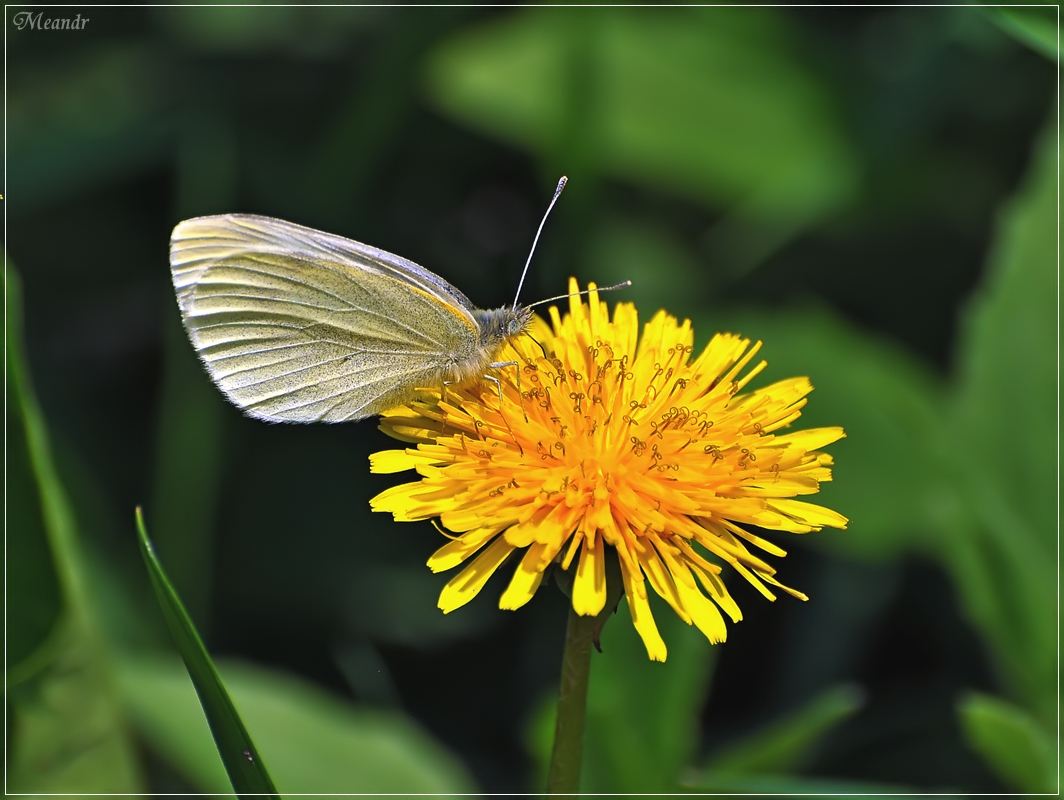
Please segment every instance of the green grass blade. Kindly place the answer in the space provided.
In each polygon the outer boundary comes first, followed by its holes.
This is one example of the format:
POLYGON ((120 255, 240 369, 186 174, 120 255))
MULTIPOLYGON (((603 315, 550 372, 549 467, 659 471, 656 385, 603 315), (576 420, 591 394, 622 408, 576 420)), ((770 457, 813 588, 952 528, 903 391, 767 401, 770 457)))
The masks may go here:
POLYGON ((72 615, 80 617, 79 622, 90 626, 96 635, 97 621, 91 613, 94 606, 82 562, 74 513, 56 465, 47 424, 36 397, 23 344, 21 278, 5 254, 5 269, 7 296, 7 374, 11 403, 21 415, 22 433, 39 497, 42 523, 54 561, 56 573, 67 607, 72 615))
POLYGON ((233 704, 219 676, 193 623, 157 559, 146 530, 141 509, 137 507, 136 518, 140 549, 165 618, 178 647, 199 697, 224 766, 235 791, 239 796, 252 795, 279 796, 263 762, 233 704))

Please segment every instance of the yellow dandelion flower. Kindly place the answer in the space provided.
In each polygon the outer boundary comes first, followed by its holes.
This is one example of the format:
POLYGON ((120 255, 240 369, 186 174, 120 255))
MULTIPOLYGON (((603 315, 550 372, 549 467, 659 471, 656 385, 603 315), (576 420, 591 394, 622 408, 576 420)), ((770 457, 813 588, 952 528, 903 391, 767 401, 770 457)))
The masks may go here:
POLYGON ((654 622, 648 600, 648 584, 686 623, 695 625, 714 643, 724 641, 726 629, 721 610, 737 623, 742 614, 720 577, 724 564, 734 569, 770 600, 773 586, 804 600, 806 597, 776 581, 774 568, 748 546, 777 557, 786 551, 743 526, 799 533, 846 525, 846 518, 829 509, 794 498, 817 493, 820 483, 831 479, 831 457, 819 449, 845 436, 839 427, 783 433, 799 416, 812 386, 807 378, 791 378, 747 393, 743 390, 767 363, 751 364, 761 345, 735 335, 719 334, 694 358, 692 325, 658 311, 639 336, 635 306, 619 302, 612 317, 593 286, 585 303, 571 279, 568 315, 550 307, 551 325, 535 316, 527 335, 511 339, 500 359, 521 365, 498 369, 502 397, 493 382, 452 390, 384 413, 381 430, 416 447, 373 454, 371 471, 387 473, 415 469, 422 479, 385 490, 371 501, 373 510, 391 512, 398 522, 438 518, 455 536, 427 562, 432 571, 447 570, 474 559, 443 588, 438 604, 446 614, 469 602, 517 549, 523 552, 499 606, 515 610, 530 600, 552 562, 569 571, 575 561, 571 605, 580 615, 597 615, 607 602, 606 563, 608 548, 615 551, 631 616, 651 659, 665 661, 667 651, 654 622))

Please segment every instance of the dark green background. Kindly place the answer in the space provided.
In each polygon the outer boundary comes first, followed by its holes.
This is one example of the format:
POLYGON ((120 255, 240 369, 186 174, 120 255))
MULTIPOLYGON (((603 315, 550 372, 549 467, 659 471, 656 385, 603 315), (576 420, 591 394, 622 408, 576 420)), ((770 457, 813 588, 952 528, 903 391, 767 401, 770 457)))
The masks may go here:
MULTIPOLYGON (((790 551, 779 577, 813 599, 770 604, 734 575, 729 582, 746 618, 710 656, 693 629, 667 627, 670 658, 650 679, 686 688, 663 723, 639 696, 646 665, 610 690, 627 726, 695 724, 677 734, 692 764, 839 685, 859 686, 860 707, 792 763, 750 770, 955 791, 999 791, 1009 785, 968 746, 955 707, 968 689, 1006 696, 1044 723, 1054 690, 1015 666, 1030 654, 1007 637, 1030 613, 1011 593, 1030 579, 1021 571, 979 584, 972 559, 1004 570, 992 536, 1017 537, 966 495, 984 478, 1029 516, 1046 555, 1029 554, 1040 569, 1052 562, 1054 417, 981 401, 990 392, 1026 394, 1031 376, 1055 375, 1055 342, 1039 330, 1021 351, 981 327, 973 296, 994 307, 993 265, 1010 259, 999 216, 1007 200, 1036 180, 1033 145, 1055 110, 1055 64, 1012 34, 1018 25, 976 8, 784 9, 173 8, 44 8, 45 16, 88 16, 85 31, 17 30, 8 8, 6 247, 24 281, 24 333, 30 369, 96 584, 108 640, 123 651, 170 647, 136 549, 132 507, 142 504, 159 554, 215 656, 233 656, 299 674, 363 705, 406 711, 463 761, 484 791, 522 791, 538 787, 528 730, 555 685, 565 620, 564 599, 552 585, 516 614, 494 608, 506 579, 496 578, 471 605, 444 617, 434 602, 448 575, 432 575, 423 563, 443 539, 428 523, 399 525, 369 512, 368 499, 397 480, 368 474, 367 454, 394 445, 370 423, 329 427, 268 425, 245 418, 210 385, 182 331, 168 271, 168 234, 181 218, 224 212, 269 214, 367 242, 415 260, 457 285, 483 308, 509 303, 541 213, 560 173, 571 182, 548 224, 523 293, 527 302, 565 290, 565 279, 636 282, 619 299, 635 301, 646 319, 660 306, 693 319, 699 345, 723 328, 765 339, 766 381, 807 373, 816 387, 804 424, 845 424, 850 438, 835 446, 837 483, 818 498, 853 519, 848 532, 770 537, 790 551), (952 459, 1037 476, 1031 481, 953 476, 952 459), (1006 433, 994 441, 962 419, 988 420, 1006 433), (1013 441, 1006 432, 1033 428, 1042 435, 1013 441), (972 341, 1007 350, 996 362, 972 341)), ((39 644, 57 612, 16 424, 8 438, 9 664, 19 663, 39 644)), ((661 785, 624 776, 617 726, 592 727, 596 787, 633 790, 661 785)), ((148 787, 181 791, 193 780, 154 746, 140 746, 148 787)), ((1043 226, 1026 263, 1055 264, 1054 233, 1043 226)), ((628 653, 609 633, 629 623, 623 608, 605 636, 605 660, 628 653)), ((1021 303, 1003 307, 1004 329, 1034 311, 1021 303)), ((1043 634, 1023 640, 1054 667, 1043 634)), ((1050 615, 1054 595, 1037 590, 1033 603, 1050 615)))

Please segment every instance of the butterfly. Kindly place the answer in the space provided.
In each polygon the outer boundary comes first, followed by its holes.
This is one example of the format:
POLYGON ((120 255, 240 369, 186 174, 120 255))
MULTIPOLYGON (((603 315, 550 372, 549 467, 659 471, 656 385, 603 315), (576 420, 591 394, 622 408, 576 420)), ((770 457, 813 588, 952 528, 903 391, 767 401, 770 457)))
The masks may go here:
MULTIPOLYGON (((468 385, 482 378, 500 384, 488 371, 515 363, 496 360, 507 342, 527 329, 533 312, 517 304, 492 310, 478 310, 462 292, 430 271, 400 256, 348 239, 278 219, 258 215, 228 214, 187 219, 174 227, 170 249, 172 277, 185 329, 213 381, 231 402, 252 417, 279 422, 337 422, 361 420, 414 399, 423 390, 468 385)), ((567 181, 563 175, 536 235, 537 242, 545 221, 567 181)))

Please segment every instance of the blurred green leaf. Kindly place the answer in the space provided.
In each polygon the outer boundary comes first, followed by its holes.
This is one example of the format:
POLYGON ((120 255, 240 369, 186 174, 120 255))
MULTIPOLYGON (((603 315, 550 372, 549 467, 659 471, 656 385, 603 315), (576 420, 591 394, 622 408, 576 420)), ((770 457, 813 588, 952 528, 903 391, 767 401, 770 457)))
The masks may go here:
POLYGON ((667 663, 651 662, 627 612, 626 602, 615 621, 604 629, 602 640, 603 654, 592 660, 582 786, 585 791, 616 791, 621 792, 674 790, 681 772, 690 762, 698 746, 699 721, 717 653, 700 631, 686 624, 661 602, 655 605, 655 619, 668 646, 667 663))
POLYGON ((120 175, 135 174, 146 167, 163 163, 169 154, 171 135, 169 121, 163 118, 163 108, 168 101, 167 93, 158 91, 158 76, 162 65, 158 53, 142 45, 124 43, 91 50, 81 56, 73 69, 68 61, 47 55, 20 58, 9 73, 10 92, 10 145, 20 156, 12 161, 8 178, 19 187, 18 213, 65 200, 98 182, 108 183, 120 175))
POLYGON ((1059 6, 1047 4, 1040 6, 1031 5, 1001 6, 984 9, 985 13, 1000 27, 1019 41, 1055 62, 1059 58, 1058 45, 1059 27, 1058 22, 1059 6))
POLYGON ((1021 193, 1003 211, 984 284, 974 297, 964 321, 959 358, 959 377, 947 428, 955 471, 960 479, 963 505, 974 522, 949 528, 953 538, 945 543, 939 557, 951 568, 968 613, 992 647, 1011 689, 1045 723, 1057 715, 1057 446, 1057 313, 1058 293, 1057 128, 1051 123, 1043 133, 1021 193))
POLYGON ((976 449, 972 478, 985 480, 979 492, 990 491, 996 502, 1008 502, 1035 538, 1027 543, 1041 549, 1055 544, 1057 475, 1052 468, 1056 454, 1056 442, 1051 433, 1056 418, 1057 274, 1057 128, 1052 124, 1045 129, 1033 153, 1030 170, 1020 193, 1002 211, 984 283, 974 296, 963 320, 955 419, 960 429, 971 437, 964 444, 976 449))
MULTIPOLYGON (((15 587, 37 592, 46 604, 58 581, 65 607, 60 625, 41 649, 7 679, 26 681, 17 687, 9 686, 9 789, 26 793, 134 793, 141 790, 141 780, 132 745, 126 734, 105 661, 102 638, 79 549, 74 515, 54 462, 46 423, 35 398, 22 341, 22 302, 19 277, 5 253, 7 300, 7 378, 16 439, 22 442, 32 470, 33 493, 40 502, 38 529, 43 528, 54 563, 54 574, 46 572, 39 588, 16 580, 15 587)), ((14 619, 27 611, 9 604, 8 612, 16 630, 21 626, 14 619)), ((24 593, 19 599, 32 602, 24 593)))
POLYGON ((118 685, 133 725, 149 745, 201 791, 216 794, 231 794, 233 790, 187 670, 177 658, 126 654, 118 661, 118 685))
MULTIPOLYGON (((655 603, 655 621, 669 649, 666 663, 651 662, 630 618, 625 601, 621 603, 615 618, 605 626, 601 640, 603 653, 592 653, 581 783, 582 793, 674 792, 698 745, 699 720, 716 656, 706 638, 696 629, 687 625, 670 609, 655 603)), ((544 699, 528 728, 528 743, 537 764, 536 788, 545 785, 554 727, 556 695, 544 699)))
POLYGON ((222 426, 222 400, 201 368, 185 335, 178 325, 175 307, 171 326, 167 325, 166 348, 167 359, 158 430, 158 443, 151 509, 160 520, 156 537, 159 549, 171 567, 174 583, 179 587, 191 614, 202 617, 209 607, 208 593, 213 571, 213 530, 217 499, 221 484, 222 426))
POLYGON ((808 375, 815 388, 794 429, 836 425, 844 427, 848 437, 826 449, 835 457, 834 479, 810 500, 830 507, 851 519, 847 531, 824 529, 804 541, 814 545, 835 548, 849 555, 872 559, 894 558, 911 549, 932 552, 942 504, 948 504, 953 494, 943 475, 942 387, 926 368, 897 347, 860 332, 824 308, 809 308, 769 312, 748 310, 727 311, 696 321, 696 333, 707 338, 717 331, 728 331, 765 342, 760 354, 769 364, 758 380, 759 385, 794 376, 808 375))
POLYGON ((239 795, 258 794, 277 795, 269 774, 226 690, 195 627, 156 557, 145 527, 140 508, 135 511, 140 550, 165 618, 183 659, 201 702, 223 764, 234 789, 239 795))
POLYGON ((862 705, 862 692, 855 686, 843 686, 825 692, 803 707, 739 742, 733 743, 709 760, 704 769, 706 775, 743 775, 790 772, 798 769, 808 757, 823 735, 855 713, 862 705))
POLYGON ((607 15, 592 9, 538 9, 512 13, 446 41, 428 60, 426 75, 431 96, 450 115, 528 149, 579 180, 597 172, 666 188, 735 213, 711 234, 713 249, 734 268, 749 266, 802 227, 839 208, 855 192, 858 168, 855 152, 843 132, 830 98, 802 64, 788 54, 789 34, 779 15, 772 9, 614 9, 607 15))
MULTIPOLYGON (((208 619, 214 560, 214 526, 221 483, 221 467, 224 437, 223 416, 226 401, 211 383, 184 330, 173 295, 162 325, 164 366, 156 432, 157 442, 150 505, 154 543, 168 567, 168 573, 190 614, 197 619, 208 619)), ((198 216, 210 212, 225 212, 234 207, 238 154, 232 122, 223 114, 183 120, 177 160, 177 206, 181 216, 198 216)), ((170 16, 197 18, 196 12, 170 16)))
MULTIPOLYGON (((280 788, 291 793, 474 793, 474 785, 460 764, 401 714, 361 710, 336 697, 285 674, 237 663, 222 663, 219 668, 243 717, 253 730, 280 788)), ((226 780, 186 673, 175 660, 141 656, 124 660, 121 685, 136 721, 154 747, 205 792, 224 792, 226 780)))
POLYGON ((1055 794, 1059 789, 1059 776, 1056 769, 1058 748, 1053 737, 1039 726, 1030 714, 1003 699, 972 692, 960 701, 958 708, 964 734, 968 743, 1009 787, 1019 792, 1055 794))
MULTIPOLYGON (((705 776, 705 780, 685 783, 683 788, 717 794, 746 794, 784 797, 798 795, 814 796, 821 795, 842 798, 853 798, 882 795, 921 795, 920 789, 903 785, 840 780, 825 778, 784 775, 756 775, 715 774, 705 776)), ((954 795, 936 793, 937 797, 949 798, 954 795)))
POLYGON ((231 57, 282 52, 319 58, 341 54, 349 43, 352 35, 378 21, 382 15, 381 9, 372 8, 331 6, 267 6, 256 7, 224 6, 187 6, 153 7, 152 12, 157 24, 175 39, 198 50, 225 54, 231 57))
POLYGON ((102 665, 97 645, 76 623, 69 619, 49 648, 50 659, 45 669, 31 681, 9 691, 11 728, 8 788, 13 793, 50 793, 71 795, 137 793, 145 791, 139 768, 109 673, 102 665))

